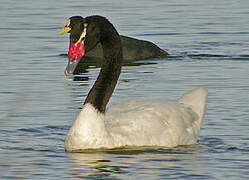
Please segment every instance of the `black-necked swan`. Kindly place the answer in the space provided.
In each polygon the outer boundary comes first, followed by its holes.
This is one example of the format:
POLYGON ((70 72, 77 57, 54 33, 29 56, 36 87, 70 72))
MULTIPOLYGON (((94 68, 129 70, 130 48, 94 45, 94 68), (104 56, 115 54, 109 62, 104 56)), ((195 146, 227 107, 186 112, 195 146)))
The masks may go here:
POLYGON ((78 151, 87 149, 108 148, 116 148, 126 146, 153 146, 174 147, 180 145, 188 145, 197 143, 204 114, 207 95, 206 89, 202 88, 195 89, 183 95, 178 101, 174 102, 168 101, 164 102, 140 100, 134 100, 124 104, 116 106, 105 112, 107 104, 113 92, 119 77, 121 71, 122 53, 122 47, 120 37, 113 25, 105 18, 100 16, 91 16, 84 18, 78 16, 74 16, 69 19, 65 27, 61 30, 61 34, 68 32, 70 35, 70 45, 68 55, 69 60, 65 72, 66 76, 72 74, 79 60, 85 53, 93 48, 100 42, 103 48, 104 58, 98 78, 91 89, 77 118, 68 132, 65 142, 66 151, 78 151))

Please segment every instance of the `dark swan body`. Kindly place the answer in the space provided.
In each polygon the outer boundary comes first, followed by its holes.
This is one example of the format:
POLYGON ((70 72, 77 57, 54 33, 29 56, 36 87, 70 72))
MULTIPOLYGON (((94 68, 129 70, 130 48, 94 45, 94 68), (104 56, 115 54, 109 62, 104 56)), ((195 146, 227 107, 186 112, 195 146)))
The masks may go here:
POLYGON ((197 143, 201 124, 204 116, 207 92, 204 88, 197 88, 185 94, 178 100, 174 102, 168 101, 161 102, 155 101, 135 100, 113 107, 106 112, 106 106, 114 90, 121 72, 121 66, 123 58, 123 50, 120 36, 114 27, 106 18, 99 16, 91 16, 84 18, 78 16, 76 17, 71 17, 64 28, 62 29, 61 34, 70 33, 70 46, 68 55, 69 59, 65 74, 72 74, 81 57, 94 48, 99 43, 101 43, 104 56, 100 72, 84 103, 83 107, 77 118, 70 129, 66 138, 65 145, 66 150, 72 152, 88 149, 105 148, 113 148, 125 146, 157 146, 174 147, 180 145, 187 145, 197 143), (80 31, 80 34, 75 32, 80 31))
MULTIPOLYGON (((169 56, 169 53, 159 47, 155 44, 149 41, 138 39, 126 36, 120 35, 121 42, 123 49, 123 61, 126 62, 130 62, 136 60, 142 60, 159 57, 169 56)), ((95 59, 103 59, 103 54, 102 47, 101 43, 98 43, 96 47, 87 53, 86 52, 86 57, 89 57, 95 59)))

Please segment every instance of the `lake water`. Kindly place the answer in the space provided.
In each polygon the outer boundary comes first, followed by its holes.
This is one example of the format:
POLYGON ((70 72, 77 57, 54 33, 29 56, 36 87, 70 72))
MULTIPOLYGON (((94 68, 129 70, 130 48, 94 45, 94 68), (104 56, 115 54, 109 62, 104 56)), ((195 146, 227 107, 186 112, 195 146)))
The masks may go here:
POLYGON ((0 15, 1 19, 0 28, 0 83, 0 179, 180 179, 249 179, 249 173, 249 33, 249 0, 232 1, 220 0, 162 1, 151 1, 147 0, 135 1, 125 1, 121 0, 111 1, 98 0, 88 1, 64 1, 46 0, 40 1, 0 0, 0 15), (123 67, 119 82, 108 106, 128 101, 128 99, 145 97, 175 100, 187 91, 197 87, 204 87, 208 89, 209 93, 206 113, 202 127, 198 145, 186 146, 169 149, 160 149, 152 148, 148 150, 136 149, 128 151, 76 153, 66 153, 64 149, 64 140, 70 126, 79 112, 83 102, 100 69, 92 67, 86 72, 80 75, 77 82, 72 78, 66 78, 63 73, 67 58, 61 55, 66 53, 68 49, 68 36, 59 36, 59 29, 63 27, 68 17, 75 15, 87 16, 95 14, 106 16, 115 25, 120 34, 126 35, 141 39, 152 41, 173 55, 169 57, 142 61, 130 66, 123 67))

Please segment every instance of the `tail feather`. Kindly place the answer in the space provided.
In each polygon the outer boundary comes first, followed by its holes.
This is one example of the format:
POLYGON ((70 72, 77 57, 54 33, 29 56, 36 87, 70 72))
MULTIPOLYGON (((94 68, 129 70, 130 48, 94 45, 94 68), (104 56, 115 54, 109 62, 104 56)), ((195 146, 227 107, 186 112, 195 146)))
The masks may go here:
POLYGON ((198 121, 201 125, 204 116, 206 105, 207 95, 208 93, 206 89, 202 88, 198 88, 193 90, 192 90, 183 95, 178 101, 179 103, 183 104, 187 107, 190 107, 193 111, 197 113, 199 117, 198 121))

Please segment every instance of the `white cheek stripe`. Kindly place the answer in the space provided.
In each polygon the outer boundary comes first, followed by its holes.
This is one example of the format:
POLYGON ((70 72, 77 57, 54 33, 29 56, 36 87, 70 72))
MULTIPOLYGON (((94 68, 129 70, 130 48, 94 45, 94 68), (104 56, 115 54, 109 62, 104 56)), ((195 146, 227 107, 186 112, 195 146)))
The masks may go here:
POLYGON ((79 39, 76 43, 77 45, 81 40, 82 42, 82 43, 84 43, 84 39, 83 41, 82 40, 86 35, 87 24, 85 22, 84 25, 84 29, 79 39))

